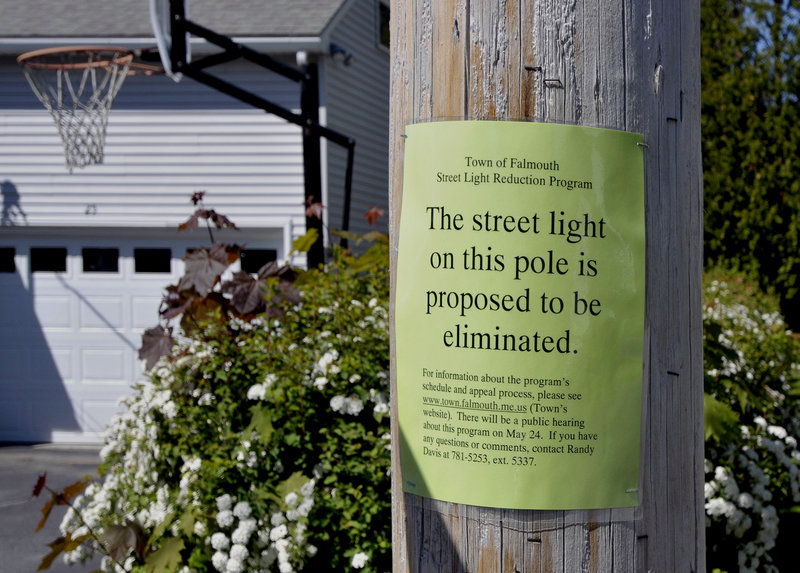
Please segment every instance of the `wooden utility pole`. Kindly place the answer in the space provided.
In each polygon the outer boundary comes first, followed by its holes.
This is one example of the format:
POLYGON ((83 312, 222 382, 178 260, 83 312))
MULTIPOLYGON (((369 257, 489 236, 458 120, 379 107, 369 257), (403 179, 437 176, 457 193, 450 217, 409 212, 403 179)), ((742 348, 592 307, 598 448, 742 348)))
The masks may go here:
POLYGON ((533 511, 495 509, 442 502, 402 493, 398 447, 393 448, 394 570, 399 573, 436 571, 482 573, 505 572, 702 572, 705 568, 704 550, 701 273, 702 269, 702 210, 700 139, 699 0, 393 0, 391 7, 391 133, 390 156, 393 258, 396 262, 398 220, 402 198, 403 134, 406 124, 442 120, 525 120, 610 128, 640 133, 644 135, 647 245, 646 312, 640 506, 635 510, 533 511))

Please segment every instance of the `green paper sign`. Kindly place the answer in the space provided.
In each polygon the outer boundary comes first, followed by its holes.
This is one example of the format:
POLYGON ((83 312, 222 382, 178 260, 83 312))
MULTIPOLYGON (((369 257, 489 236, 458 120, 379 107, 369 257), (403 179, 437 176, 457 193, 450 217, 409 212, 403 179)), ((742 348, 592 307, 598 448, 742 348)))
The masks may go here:
POLYGON ((406 131, 404 177, 399 234, 395 310, 397 398, 404 491, 455 503, 521 509, 568 509, 637 506, 641 426, 645 269, 644 186, 642 136, 618 131, 552 124, 462 121, 409 125, 406 131))

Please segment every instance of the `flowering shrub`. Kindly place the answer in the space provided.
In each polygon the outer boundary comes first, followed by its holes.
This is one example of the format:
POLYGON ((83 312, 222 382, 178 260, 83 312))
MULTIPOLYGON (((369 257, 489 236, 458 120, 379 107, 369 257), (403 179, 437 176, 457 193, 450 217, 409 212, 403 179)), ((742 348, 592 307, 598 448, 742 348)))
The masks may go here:
MULTIPOLYGON (((102 566, 108 571, 250 572, 263 571, 389 571, 390 557, 388 248, 385 236, 358 258, 338 250, 327 270, 298 271, 294 284, 300 297, 281 297, 277 275, 260 284, 271 304, 265 312, 243 315, 218 304, 197 304, 188 321, 185 315, 168 356, 161 358, 107 430, 100 480, 90 484, 69 509, 60 527, 67 540, 87 539, 65 557, 76 563, 97 552, 107 554, 102 566), (99 533, 104 545, 86 534, 91 530, 99 533)), ((206 299, 223 296, 220 285, 206 299)))
POLYGON ((800 413, 795 385, 800 371, 800 342, 788 329, 777 309, 777 301, 754 288, 742 278, 727 280, 720 270, 708 272, 705 284, 704 325, 706 433, 706 463, 705 504, 707 523, 707 555, 709 571, 779 571, 775 556, 779 527, 800 503, 800 450, 797 445, 800 434, 800 413))
MULTIPOLYGON (((43 564, 64 551, 67 562, 78 562, 100 551, 105 571, 198 572, 390 571, 388 257, 385 236, 360 258, 338 251, 326 271, 298 271, 294 284, 301 296, 289 296, 281 272, 260 274, 259 296, 271 305, 250 307, 251 296, 239 297, 239 306, 224 304, 225 286, 209 280, 216 290, 197 297, 172 289, 170 307, 182 310, 180 333, 169 338, 168 355, 156 360, 149 377, 126 402, 127 410, 110 425, 103 452, 102 478, 89 484, 81 495, 53 495, 70 506, 61 525, 63 536, 43 564)), ((720 270, 706 274, 704 318, 706 437, 705 497, 708 571, 779 571, 780 537, 800 505, 800 409, 795 386, 800 373, 800 341, 786 328, 773 299, 738 279, 728 280, 720 270)), ((253 288, 240 276, 234 297, 253 288)))

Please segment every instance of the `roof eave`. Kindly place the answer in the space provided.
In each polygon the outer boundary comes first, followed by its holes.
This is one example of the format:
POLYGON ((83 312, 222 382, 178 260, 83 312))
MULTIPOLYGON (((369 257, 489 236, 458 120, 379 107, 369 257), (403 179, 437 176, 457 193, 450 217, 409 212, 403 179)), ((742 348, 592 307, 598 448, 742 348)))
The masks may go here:
MULTIPOLYGON (((0 53, 16 55, 34 50, 64 46, 89 45, 117 46, 135 50, 156 47, 155 37, 48 37, 22 38, 0 38, 0 53)), ((265 53, 295 53, 299 51, 303 51, 314 54, 327 52, 327 44, 322 37, 314 36, 286 36, 284 37, 233 37, 233 41, 265 53)), ((216 51, 216 46, 200 38, 191 38, 193 53, 207 53, 216 51)))

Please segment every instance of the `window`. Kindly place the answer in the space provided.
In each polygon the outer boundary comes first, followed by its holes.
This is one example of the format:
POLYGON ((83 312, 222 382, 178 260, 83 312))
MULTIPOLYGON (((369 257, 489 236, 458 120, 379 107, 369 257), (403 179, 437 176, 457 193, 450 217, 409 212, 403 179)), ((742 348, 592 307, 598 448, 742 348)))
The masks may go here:
POLYGON ((378 0, 378 37, 380 45, 381 45, 388 49, 390 46, 390 5, 382 0, 378 0))
POLYGON ((50 248, 52 247, 32 247, 30 251, 30 267, 32 272, 66 272, 67 268, 67 249, 62 247, 50 248))
POLYGON ((245 249, 240 253, 241 269, 246 272, 253 274, 257 273, 263 266, 270 262, 277 260, 277 251, 274 249, 245 249))
POLYGON ((134 248, 134 269, 136 273, 171 273, 171 249, 167 248, 134 248))
POLYGON ((15 259, 15 251, 14 247, 0 247, 0 273, 12 273, 16 272, 15 259))
POLYGON ((83 272, 118 272, 119 250, 116 248, 82 248, 83 268, 83 272))

